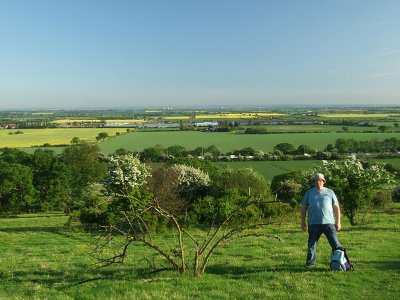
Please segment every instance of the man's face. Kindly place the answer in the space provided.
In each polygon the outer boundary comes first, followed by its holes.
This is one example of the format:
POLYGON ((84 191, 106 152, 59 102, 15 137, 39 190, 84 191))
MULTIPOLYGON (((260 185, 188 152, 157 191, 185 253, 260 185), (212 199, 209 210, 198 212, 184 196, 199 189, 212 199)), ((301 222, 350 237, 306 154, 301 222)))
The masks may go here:
POLYGON ((321 190, 324 186, 325 182, 321 179, 316 179, 315 182, 315 187, 319 190, 321 190))

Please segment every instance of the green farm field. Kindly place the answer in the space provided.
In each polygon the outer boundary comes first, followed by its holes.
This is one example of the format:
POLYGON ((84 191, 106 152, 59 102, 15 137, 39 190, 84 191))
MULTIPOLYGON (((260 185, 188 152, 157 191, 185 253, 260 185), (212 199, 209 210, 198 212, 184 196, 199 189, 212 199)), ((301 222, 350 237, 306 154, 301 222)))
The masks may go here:
POLYGON ((227 152, 241 149, 245 147, 249 147, 266 152, 271 152, 275 146, 279 143, 287 142, 292 144, 296 147, 303 144, 322 151, 329 143, 334 144, 336 139, 340 138, 360 140, 374 140, 372 139, 383 140, 393 137, 400 138, 400 133, 339 133, 335 132, 323 133, 298 133, 276 134, 252 134, 222 133, 215 133, 192 131, 172 131, 170 132, 134 132, 122 135, 115 138, 107 140, 101 143, 100 147, 103 153, 108 154, 114 153, 116 149, 123 148, 130 151, 140 151, 145 148, 152 147, 158 144, 166 147, 174 145, 180 145, 189 149, 193 149, 200 146, 207 147, 211 145, 215 145, 221 148, 223 152, 227 152))
MULTIPOLYGON (((367 131, 372 132, 377 131, 377 126, 368 127, 362 126, 356 126, 334 125, 321 125, 317 124, 297 125, 284 125, 278 124, 280 125, 267 125, 247 126, 253 128, 261 128, 265 129, 269 132, 275 133, 276 132, 280 132, 284 133, 291 132, 308 132, 312 133, 319 132, 343 132, 343 127, 347 127, 350 132, 363 132, 367 131)), ((390 131, 400 132, 400 128, 396 128, 392 127, 390 131)), ((387 123, 384 125, 388 125, 387 123)))
MULTIPOLYGON (((205 275, 195 279, 189 276, 182 277, 171 271, 152 273, 144 257, 152 257, 152 251, 139 245, 130 248, 126 263, 101 269, 89 268, 94 262, 88 253, 92 248, 93 234, 66 230, 64 227, 67 217, 61 214, 33 214, 0 219, 0 299, 139 299, 317 299, 397 299, 400 292, 399 279, 400 273, 400 208, 398 204, 386 213, 379 212, 367 214, 364 223, 357 226, 351 227, 345 217, 339 237, 347 249, 355 270, 354 272, 336 273, 329 271, 329 243, 322 237, 318 247, 318 258, 317 267, 309 271, 304 270, 307 235, 299 229, 299 215, 297 211, 281 220, 266 226, 261 233, 278 235, 281 240, 254 237, 235 241, 220 248, 211 259, 205 275)), ((163 234, 154 238, 162 240, 167 237, 163 234)))

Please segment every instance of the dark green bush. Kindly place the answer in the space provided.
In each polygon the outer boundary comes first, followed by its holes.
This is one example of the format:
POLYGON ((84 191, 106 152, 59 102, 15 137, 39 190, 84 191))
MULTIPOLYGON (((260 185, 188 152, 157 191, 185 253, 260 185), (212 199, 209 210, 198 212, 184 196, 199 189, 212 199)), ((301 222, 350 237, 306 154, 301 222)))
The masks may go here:
POLYGON ((385 208, 388 204, 392 202, 392 192, 389 190, 380 190, 382 191, 378 191, 376 195, 372 200, 372 206, 376 208, 385 208))
POLYGON ((394 202, 400 202, 400 187, 396 187, 393 191, 392 194, 392 198, 394 202))

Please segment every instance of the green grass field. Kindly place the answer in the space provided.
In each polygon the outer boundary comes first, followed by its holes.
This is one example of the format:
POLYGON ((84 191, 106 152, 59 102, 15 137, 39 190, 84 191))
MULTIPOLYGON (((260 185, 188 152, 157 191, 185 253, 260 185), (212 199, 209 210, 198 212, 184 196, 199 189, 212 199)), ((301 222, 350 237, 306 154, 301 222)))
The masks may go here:
MULTIPOLYGON (((270 132, 343 132, 343 127, 347 127, 350 133, 351 132, 377 131, 377 126, 370 127, 360 126, 331 125, 308 124, 306 125, 301 124, 295 125, 290 124, 286 125, 277 124, 279 125, 262 125, 252 126, 252 128, 263 128, 270 132)), ((391 128, 391 131, 398 131, 397 128, 391 128)), ((387 123, 384 125, 388 125, 387 123)))
POLYGON ((63 226, 67 219, 63 214, 22 215, 12 218, 0 219, 0 299, 264 299, 397 299, 400 292, 399 280, 400 262, 400 208, 398 204, 390 212, 366 214, 364 223, 351 228, 345 218, 344 229, 338 236, 347 249, 355 268, 355 272, 335 273, 329 271, 329 246, 324 236, 320 241, 318 251, 318 266, 310 271, 304 269, 307 235, 299 229, 298 213, 262 229, 266 233, 278 234, 281 239, 252 238, 236 241, 219 249, 211 260, 204 276, 194 279, 189 276, 182 277, 170 271, 152 274, 143 256, 151 257, 150 251, 140 246, 133 247, 125 264, 100 269, 86 270, 93 262, 87 252, 91 250, 92 234, 66 231, 63 226))
POLYGON ((103 153, 110 154, 119 148, 123 148, 132 151, 139 151, 145 148, 154 146, 158 144, 165 146, 180 145, 185 147, 190 150, 200 146, 206 147, 211 145, 215 145, 219 147, 225 152, 241 149, 245 147, 249 147, 266 152, 271 152, 275 146, 279 143, 287 142, 292 144, 296 147, 303 144, 322 151, 329 143, 334 144, 338 138, 361 140, 370 140, 374 139, 381 140, 387 139, 393 137, 400 138, 400 133, 338 133, 334 132, 324 133, 304 133, 272 134, 253 134, 217 133, 212 133, 192 131, 173 131, 169 132, 135 132, 127 134, 111 139, 104 141, 99 145, 103 153))

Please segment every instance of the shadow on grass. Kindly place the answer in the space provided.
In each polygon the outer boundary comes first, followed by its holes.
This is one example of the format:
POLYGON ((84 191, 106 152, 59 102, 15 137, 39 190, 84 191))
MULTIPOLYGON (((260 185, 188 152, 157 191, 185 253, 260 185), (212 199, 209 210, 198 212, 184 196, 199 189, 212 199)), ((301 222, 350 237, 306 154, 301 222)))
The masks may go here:
POLYGON ((63 213, 59 212, 60 213, 57 212, 53 213, 34 213, 30 214, 14 215, 0 215, 0 218, 3 219, 24 219, 43 218, 48 218, 52 219, 54 218, 61 217, 65 218, 67 216, 63 213))
POLYGON ((0 232, 11 233, 26 233, 33 232, 37 233, 40 232, 59 233, 62 231, 62 227, 61 229, 60 226, 39 226, 35 227, 16 227, 0 228, 0 232))
POLYGON ((211 265, 206 268, 206 273, 218 275, 231 276, 235 277, 236 276, 243 278, 244 277, 251 277, 255 274, 268 273, 275 273, 279 272, 286 273, 294 273, 317 272, 325 272, 330 271, 326 268, 322 267, 317 267, 307 270, 304 266, 292 265, 286 265, 275 266, 265 267, 253 267, 249 268, 236 266, 218 265, 211 265))
MULTIPOLYGON (((84 267, 81 269, 77 268, 73 271, 69 270, 58 271, 54 270, 21 271, 13 272, 11 276, 0 272, 0 279, 7 281, 8 284, 21 284, 28 285, 40 284, 45 286, 50 289, 65 290, 87 284, 98 284, 95 282, 105 282, 110 281, 114 282, 121 281, 127 281, 143 283, 164 280, 179 280, 180 276, 176 272, 154 273, 148 268, 137 268, 133 269, 128 266, 119 266, 117 267, 96 269, 86 272, 84 267)), ((212 274, 234 279, 240 278, 243 279, 251 279, 258 275, 267 276, 271 274, 279 272, 286 273, 323 273, 329 271, 325 268, 319 267, 308 270, 301 266, 287 265, 272 267, 249 267, 249 268, 237 266, 215 265, 210 265, 206 270, 206 274, 212 274)), ((399 268, 398 262, 396 268, 399 268)))
POLYGON ((351 233, 351 232, 355 233, 358 231, 362 231, 377 232, 381 231, 382 232, 398 232, 398 230, 397 228, 385 227, 376 227, 364 225, 357 225, 348 229, 344 229, 340 230, 343 232, 347 232, 351 233))
POLYGON ((0 272, 0 278, 7 281, 10 284, 18 284, 23 283, 26 285, 39 283, 50 288, 65 289, 95 281, 106 280, 118 281, 133 280, 131 281, 140 280, 144 280, 149 277, 149 273, 139 269, 132 270, 130 267, 115 267, 113 268, 105 269, 98 269, 91 272, 85 272, 85 268, 75 270, 72 273, 70 270, 66 271, 47 270, 43 271, 39 270, 31 272, 27 271, 19 271, 13 272, 11 276, 0 272))
MULTIPOLYGON (((23 234, 36 233, 40 234, 43 233, 48 233, 62 236, 68 238, 68 239, 83 242, 87 242, 88 238, 82 235, 77 235, 61 226, 38 226, 36 227, 14 227, 0 228, 0 232, 9 233, 23 234)), ((90 232, 85 232, 89 237, 89 235, 93 238, 96 234, 96 232, 88 233, 90 232)))
POLYGON ((400 260, 398 261, 371 261, 370 264, 374 265, 376 269, 378 269, 386 271, 399 271, 400 269, 400 260))

